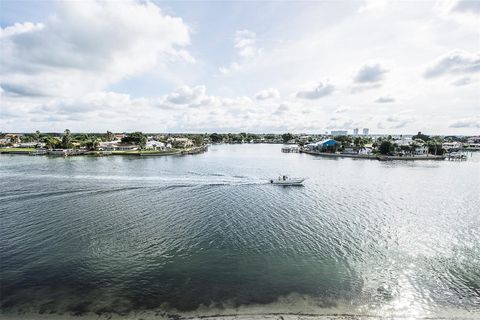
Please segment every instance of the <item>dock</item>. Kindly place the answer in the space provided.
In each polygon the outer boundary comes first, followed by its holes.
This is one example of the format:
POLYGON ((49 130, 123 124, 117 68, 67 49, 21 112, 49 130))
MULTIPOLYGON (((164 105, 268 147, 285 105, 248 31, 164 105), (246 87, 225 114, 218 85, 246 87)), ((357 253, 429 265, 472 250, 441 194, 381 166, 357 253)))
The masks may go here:
POLYGON ((300 148, 296 146, 284 146, 286 147, 282 147, 281 150, 282 153, 298 153, 300 152, 300 148))

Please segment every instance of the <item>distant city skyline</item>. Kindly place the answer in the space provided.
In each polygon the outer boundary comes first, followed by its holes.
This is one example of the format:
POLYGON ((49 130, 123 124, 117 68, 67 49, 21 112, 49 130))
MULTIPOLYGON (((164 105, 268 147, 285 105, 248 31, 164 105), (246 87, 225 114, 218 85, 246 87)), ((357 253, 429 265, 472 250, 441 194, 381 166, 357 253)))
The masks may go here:
POLYGON ((85 1, 4 1, 0 5, 0 132, 62 132, 67 128, 74 132, 134 131, 199 133, 203 132, 302 133, 318 133, 359 129, 358 135, 367 127, 372 134, 414 134, 420 131, 433 135, 479 135, 480 128, 480 1, 461 0, 409 2, 386 1, 294 2, 85 1))

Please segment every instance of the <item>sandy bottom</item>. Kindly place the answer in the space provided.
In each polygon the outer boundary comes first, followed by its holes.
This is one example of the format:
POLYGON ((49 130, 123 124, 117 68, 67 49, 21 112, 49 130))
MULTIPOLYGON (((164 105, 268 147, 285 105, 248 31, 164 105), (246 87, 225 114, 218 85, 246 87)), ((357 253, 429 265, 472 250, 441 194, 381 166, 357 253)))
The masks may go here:
MULTIPOLYGON (((361 307, 353 306, 351 302, 341 301, 328 302, 305 295, 291 294, 280 298, 275 302, 270 304, 244 305, 235 307, 226 302, 222 307, 202 306, 193 311, 185 312, 174 309, 164 309, 160 307, 156 309, 134 311, 125 309, 112 312, 95 313, 88 310, 74 314, 66 308, 45 309, 31 304, 27 304, 14 309, 0 310, 0 319, 11 320, 44 320, 48 319, 55 320, 202 320, 245 320, 249 319, 256 320, 326 320, 330 319, 341 320, 390 319, 480 319, 480 311, 469 311, 465 309, 448 309, 444 308, 433 311, 415 309, 413 304, 401 309, 378 309, 378 307, 368 306, 361 307)), ((105 303, 108 301, 97 301, 97 303, 105 303)))
POLYGON ((312 315, 280 314, 260 314, 228 315, 196 316, 187 316, 164 314, 156 314, 149 312, 142 312, 137 314, 124 316, 114 315, 97 315, 89 314, 81 316, 65 315, 43 315, 35 314, 13 315, 1 314, 0 318, 7 320, 17 320, 21 319, 26 320, 98 320, 153 320, 151 319, 161 320, 246 320, 250 319, 255 320, 366 320, 379 319, 377 320, 390 319, 452 319, 480 319, 474 315, 470 317, 419 317, 421 318, 413 317, 380 316, 364 315, 334 314, 330 315, 312 315))

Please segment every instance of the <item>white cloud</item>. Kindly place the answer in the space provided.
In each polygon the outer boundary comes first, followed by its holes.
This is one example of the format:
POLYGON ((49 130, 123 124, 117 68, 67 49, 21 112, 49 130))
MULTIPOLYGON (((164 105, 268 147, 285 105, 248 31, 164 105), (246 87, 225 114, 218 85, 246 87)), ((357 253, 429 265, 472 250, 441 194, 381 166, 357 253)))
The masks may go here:
POLYGON ((319 84, 312 88, 304 90, 297 92, 295 96, 298 98, 307 99, 318 99, 326 96, 332 94, 335 88, 334 85, 331 84, 327 82, 323 83, 324 82, 320 82, 319 84))
POLYGON ((279 98, 280 96, 280 94, 278 90, 271 88, 260 91, 255 96, 255 98, 258 100, 263 100, 279 98))
POLYGON ((259 54, 260 50, 256 46, 256 35, 254 32, 244 29, 246 30, 241 30, 236 32, 234 43, 234 46, 238 51, 239 56, 249 58, 259 54))
POLYGON ((453 82, 452 81, 452 85, 457 86, 463 86, 473 83, 471 82, 475 82, 471 79, 473 78, 466 77, 462 78, 461 78, 453 82))
POLYGON ((191 56, 182 47, 190 43, 189 29, 181 19, 166 15, 154 4, 150 2, 140 3, 132 1, 119 2, 75 1, 73 2, 60 2, 55 16, 50 17, 42 24, 24 23, 4 28, 1 32, 2 50, 2 63, 0 72, 3 90, 21 95, 39 95, 65 97, 101 90, 107 86, 128 76, 139 74, 163 62, 178 59, 193 61, 191 56))
POLYGON ((480 14, 480 1, 476 0, 458 0, 452 3, 454 4, 451 6, 451 10, 454 11, 460 12, 464 12, 476 14, 480 14))
POLYGON ((461 119, 454 122, 449 126, 452 128, 480 128, 480 115, 478 115, 476 116, 471 118, 465 119, 461 119))
POLYGON ((234 47, 236 51, 237 57, 239 61, 234 61, 227 67, 223 66, 218 69, 221 73, 226 75, 239 70, 247 63, 254 58, 258 56, 262 53, 262 49, 257 48, 256 43, 256 34, 249 30, 246 29, 242 30, 236 31, 234 41, 234 47))
POLYGON ((376 104, 377 103, 390 103, 395 102, 395 99, 393 97, 389 96, 382 96, 375 99, 376 104))
POLYGON ((335 113, 345 113, 349 111, 351 109, 347 107, 342 107, 344 108, 339 108, 335 110, 335 113))
MULTIPOLYGON (((471 10, 452 10, 458 2, 453 0, 444 15, 439 14, 436 2, 369 2, 365 7, 359 2, 350 2, 263 4, 263 9, 239 21, 236 14, 247 5, 242 3, 222 7, 223 19, 200 19, 199 14, 217 15, 216 9, 207 4, 204 12, 191 11, 187 21, 170 17, 147 0, 131 2, 60 2, 40 24, 22 23, 0 29, 2 53, 0 72, 2 89, 0 105, 0 131, 55 130, 72 129, 89 131, 122 130, 243 131, 250 129, 257 131, 323 132, 327 126, 340 128, 346 126, 377 128, 379 121, 387 133, 402 133, 432 130, 436 133, 476 134, 479 130, 471 125, 459 127, 478 113, 478 84, 480 73, 466 71, 478 57, 478 15, 471 10), (424 70, 438 66, 430 62, 457 48, 467 64, 443 67, 436 77, 424 78, 424 70), (409 109, 416 119, 397 129, 406 120, 414 118, 401 114, 396 122, 385 120, 390 114, 409 109), (386 102, 390 96, 401 102, 394 110, 386 102), (258 88, 282 92, 282 100, 274 93, 260 93, 258 88), (237 28, 240 22, 249 27, 247 31, 237 28), (195 26, 195 32, 189 30, 187 23, 195 26), (463 121, 455 127, 450 127, 456 120, 463 121), (317 81, 329 78, 332 84, 317 81), (270 19, 279 23, 265 25, 270 19), (308 82, 311 87, 298 87, 308 82), (282 102, 288 109, 278 108, 282 102)), ((168 12, 183 12, 173 2, 168 12)), ((19 22, 30 21, 26 11, 19 22)))
POLYGON ((36 24, 28 22, 24 23, 16 23, 12 26, 9 26, 4 28, 0 28, 0 39, 5 38, 18 34, 35 31, 36 30, 40 30, 44 28, 44 24, 40 23, 36 23, 36 24))
POLYGON ((398 129, 405 128, 406 126, 415 122, 415 118, 411 116, 401 115, 391 115, 387 117, 386 117, 385 121, 390 125, 389 129, 398 129))
POLYGON ((384 76, 387 71, 388 73, 388 70, 379 63, 370 63, 372 64, 367 64, 361 67, 359 71, 356 74, 354 78, 354 82, 359 83, 377 83, 383 80, 384 80, 384 76))
POLYGON ((273 114, 278 116, 282 116, 283 115, 288 111, 289 111, 289 104, 284 102, 285 103, 280 104, 279 106, 273 114))
POLYGON ((440 57, 429 67, 427 69, 423 75, 427 78, 431 78, 438 77, 443 75, 447 75, 466 74, 480 72, 480 52, 472 53, 460 50, 454 50, 440 57))
POLYGON ((233 107, 250 107, 253 105, 253 101, 249 97, 241 96, 232 98, 210 95, 207 94, 205 85, 200 85, 194 87, 184 86, 177 88, 172 92, 162 96, 155 100, 155 106, 159 108, 168 109, 177 109, 185 107, 192 108, 205 108, 210 107, 214 108, 233 107))

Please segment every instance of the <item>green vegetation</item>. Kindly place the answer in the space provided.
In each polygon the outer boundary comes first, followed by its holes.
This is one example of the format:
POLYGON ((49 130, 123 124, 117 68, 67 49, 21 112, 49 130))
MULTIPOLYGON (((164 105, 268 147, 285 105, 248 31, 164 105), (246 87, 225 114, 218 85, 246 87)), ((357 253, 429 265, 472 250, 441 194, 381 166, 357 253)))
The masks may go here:
POLYGON ((127 144, 134 144, 140 146, 141 148, 145 147, 145 146, 147 142, 147 136, 145 135, 141 132, 135 132, 128 134, 126 137, 122 138, 121 142, 127 144))
POLYGON ((223 135, 217 133, 213 133, 209 136, 212 143, 218 143, 223 142, 223 135))
POLYGON ((69 149, 73 147, 72 140, 69 129, 66 129, 62 138, 62 142, 61 144, 62 148, 67 149, 69 149))
POLYGON ((286 143, 291 140, 293 140, 295 136, 293 134, 289 133, 284 133, 286 134, 282 134, 282 139, 284 143, 286 143))
POLYGON ((9 148, 0 148, 0 152, 2 153, 6 153, 23 152, 33 152, 37 149, 33 148, 18 148, 13 147, 9 148))
POLYGON ((394 147, 392 143, 388 140, 383 140, 380 144, 379 148, 379 152, 384 155, 390 155, 394 149, 394 147))
POLYGON ((132 155, 151 154, 159 154, 157 155, 166 154, 170 154, 179 153, 183 150, 173 148, 168 150, 163 151, 157 150, 120 150, 112 151, 111 154, 116 155, 132 155))

